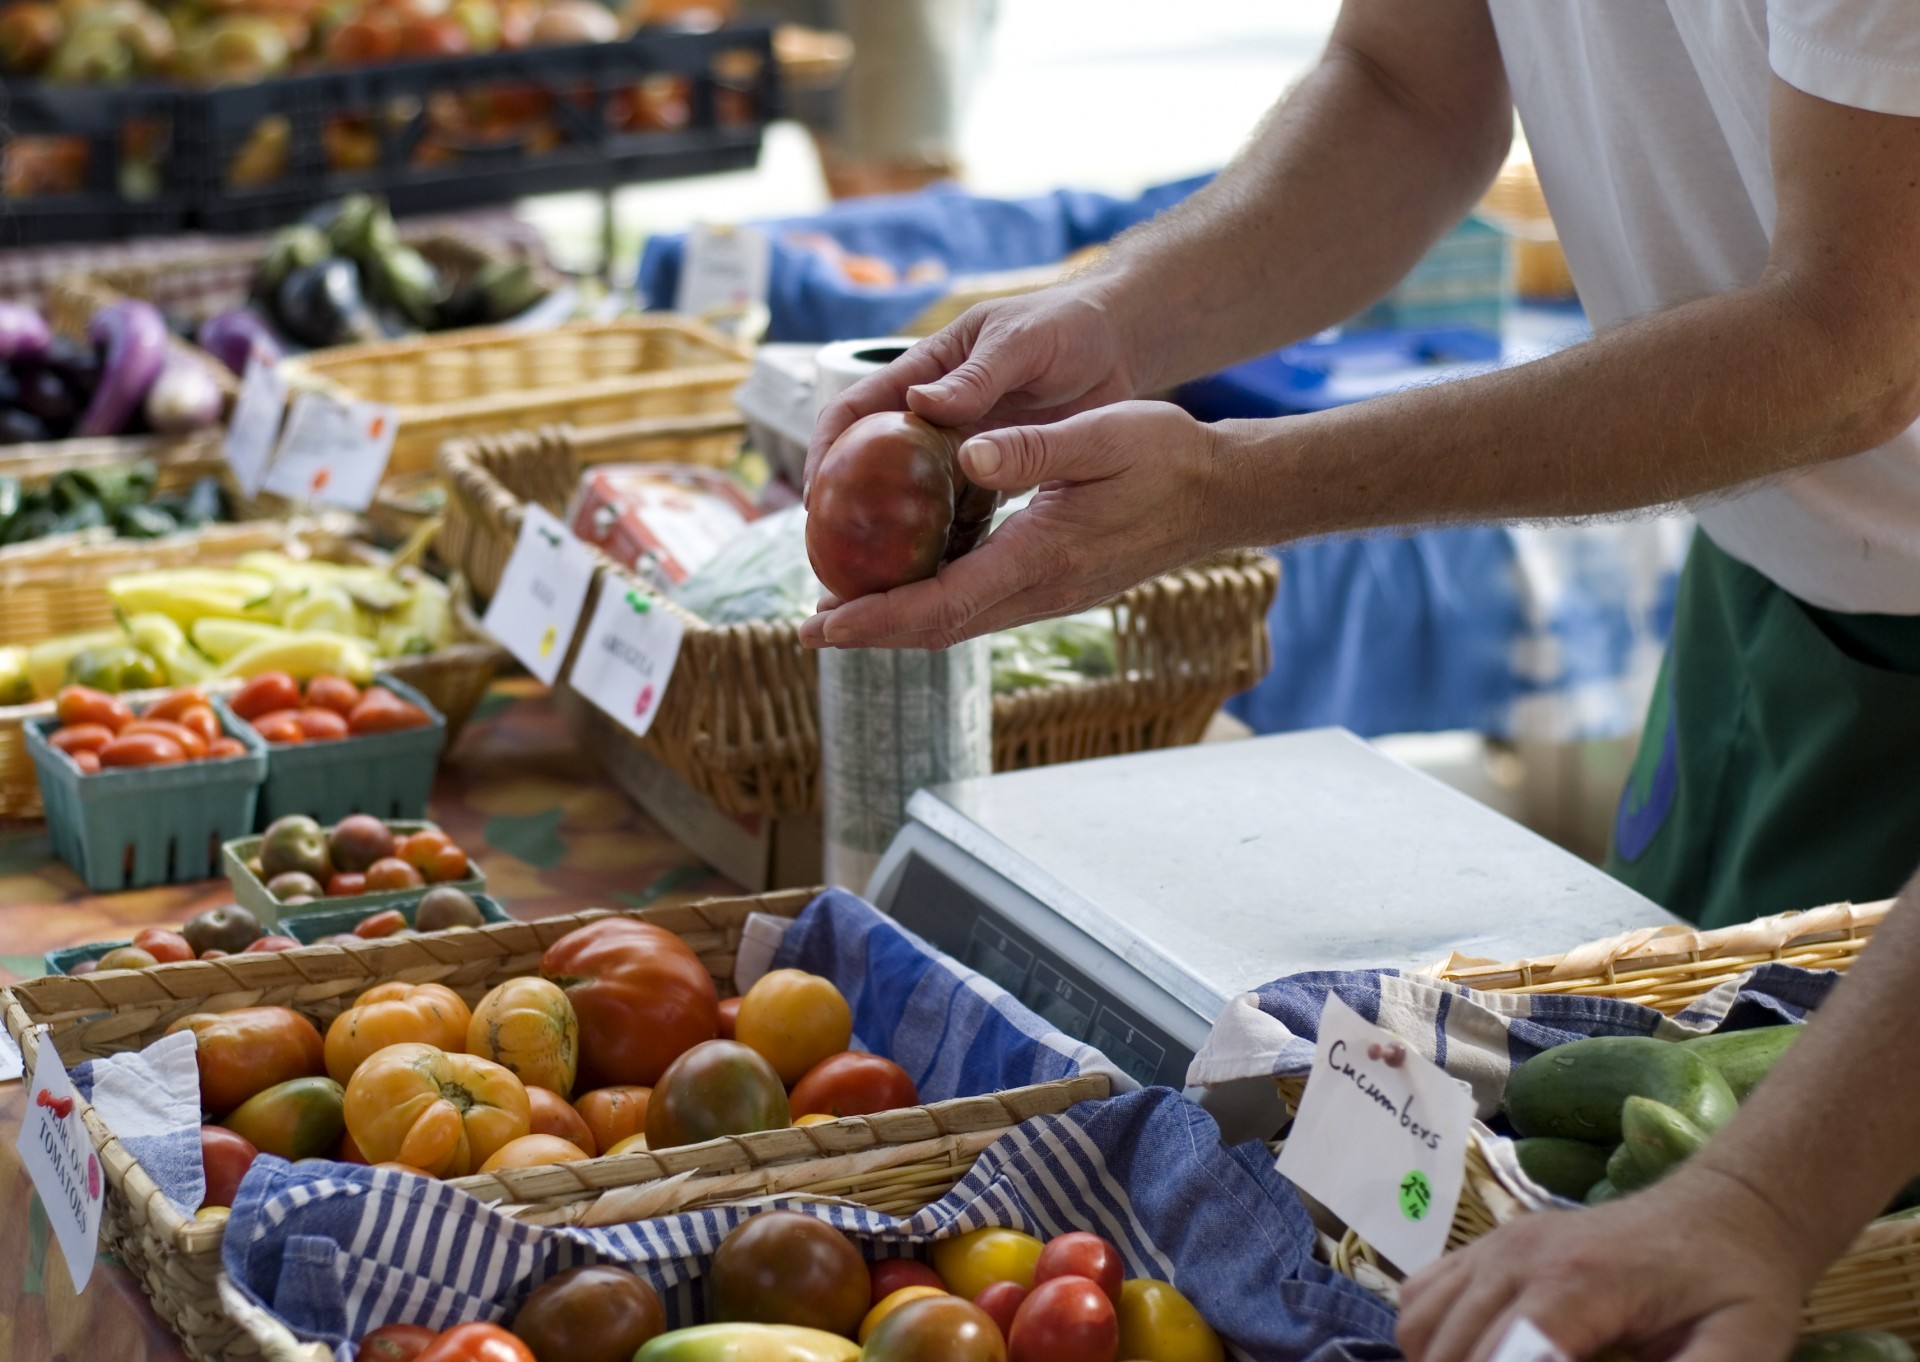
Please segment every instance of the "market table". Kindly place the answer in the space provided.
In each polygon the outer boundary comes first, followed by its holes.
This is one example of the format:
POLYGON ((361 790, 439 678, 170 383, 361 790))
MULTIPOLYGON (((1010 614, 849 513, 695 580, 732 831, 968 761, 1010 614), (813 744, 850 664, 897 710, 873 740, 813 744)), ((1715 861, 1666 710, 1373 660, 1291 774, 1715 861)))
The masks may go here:
MULTIPOLYGON (((545 690, 521 679, 496 686, 442 763, 430 810, 433 818, 478 859, 492 895, 518 917, 535 918, 603 906, 637 906, 668 899, 740 892, 671 839, 602 777, 570 737, 545 690)), ((0 1188, 0 1357, 20 1362, 74 1362, 111 1356, 118 1362, 186 1362, 180 1344, 152 1312, 135 1278, 103 1256, 85 1292, 76 1297, 62 1254, 50 1245, 49 1224, 21 1168, 13 1137, 25 1115, 22 1085, 13 1081, 0 1088, 0 1188)), ((0 982, 41 973, 44 950, 85 941, 126 937, 147 924, 174 925, 202 909, 233 900, 225 880, 104 895, 91 895, 68 868, 52 860, 43 824, 0 825, 0 982)))

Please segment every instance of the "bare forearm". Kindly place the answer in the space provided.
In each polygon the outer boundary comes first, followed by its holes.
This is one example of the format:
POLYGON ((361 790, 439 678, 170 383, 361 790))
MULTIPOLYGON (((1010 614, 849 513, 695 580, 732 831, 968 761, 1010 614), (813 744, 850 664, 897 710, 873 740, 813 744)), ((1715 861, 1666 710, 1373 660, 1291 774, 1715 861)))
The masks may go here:
POLYGON ((1410 96, 1371 59, 1336 39, 1319 65, 1267 119, 1238 159, 1186 204, 1120 240, 1103 263, 1075 285, 1108 309, 1118 325, 1140 391, 1156 390, 1304 338, 1353 315, 1386 293, 1476 200, 1497 169, 1510 137, 1511 107, 1498 70, 1465 108, 1410 96))
POLYGON ((1427 387, 1311 416, 1220 424, 1215 501, 1220 537, 1235 544, 1275 544, 1326 533, 1453 522, 1582 517, 1677 503, 1875 446, 1912 420, 1914 379, 1906 352, 1855 332, 1839 335, 1784 284, 1772 280, 1637 321, 1550 358, 1482 377, 1427 387))

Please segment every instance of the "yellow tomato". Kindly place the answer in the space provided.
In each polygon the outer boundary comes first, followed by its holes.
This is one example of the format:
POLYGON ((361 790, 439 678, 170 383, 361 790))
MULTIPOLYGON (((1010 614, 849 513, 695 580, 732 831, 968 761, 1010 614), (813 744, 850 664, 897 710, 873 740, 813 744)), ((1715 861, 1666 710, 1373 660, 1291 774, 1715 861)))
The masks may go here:
POLYGON ((477 1056, 447 1053, 424 1044, 406 1043, 387 1047, 361 1063, 348 1084, 344 1104, 346 1124, 357 1148, 371 1165, 399 1161, 439 1177, 458 1177, 471 1171, 507 1143, 530 1133, 530 1104, 523 1084, 506 1068, 477 1056))
POLYGON ((859 1326, 857 1337, 860 1343, 865 1344, 874 1330, 885 1319, 894 1312, 911 1301, 931 1297, 944 1296, 950 1294, 938 1288, 924 1285, 902 1287, 892 1292, 871 1308, 859 1326))
POLYGON ((830 980, 797 969, 782 969, 763 976, 741 1000, 735 1023, 735 1039, 767 1058, 786 1086, 791 1087, 820 1061, 847 1049, 852 1036, 852 1016, 849 1004, 830 980))
POLYGON ((639 1152, 649 1152, 647 1139, 644 1133, 636 1133, 618 1141, 606 1152, 611 1155, 618 1155, 639 1152))
POLYGON ((513 978, 490 991, 474 1010, 466 1035, 466 1048, 511 1070, 523 1083, 539 1086, 569 1098, 573 1090, 579 1060, 579 1026, 572 1004, 558 985, 538 977, 513 978))
POLYGON ((361 1063, 377 1051, 398 1043, 417 1042, 455 1053, 464 1049, 470 1016, 466 1003, 445 985, 388 982, 366 990, 327 1029, 324 1052, 327 1073, 344 1086, 361 1063))
POLYGON ((1123 1282, 1118 1310, 1120 1337, 1119 1356, 1141 1362, 1225 1362, 1223 1344, 1195 1307, 1171 1284, 1154 1280, 1133 1279, 1123 1282))
POLYGON ((793 1123, 795 1127, 801 1127, 833 1123, 837 1118, 827 1113, 810 1113, 797 1118, 793 1123))
POLYGON ((1035 1267, 1043 1246, 1041 1240, 1011 1229, 987 1228, 935 1243, 932 1247, 933 1267, 952 1293, 970 1301, 994 1282, 1011 1281, 1031 1289, 1035 1267))

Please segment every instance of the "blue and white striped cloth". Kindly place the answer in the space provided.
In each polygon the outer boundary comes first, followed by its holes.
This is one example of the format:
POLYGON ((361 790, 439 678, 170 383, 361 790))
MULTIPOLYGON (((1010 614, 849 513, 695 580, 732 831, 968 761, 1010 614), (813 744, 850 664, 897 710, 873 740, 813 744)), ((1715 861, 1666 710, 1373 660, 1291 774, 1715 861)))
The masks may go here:
POLYGON ((1839 975, 1768 964, 1721 986, 1675 1018, 1630 1002, 1572 995, 1491 993, 1393 970, 1305 973, 1271 983, 1230 1003, 1189 1069, 1189 1083, 1210 1086, 1240 1079, 1305 1075, 1311 1068, 1320 1014, 1328 995, 1334 995, 1472 1087, 1483 1120, 1495 1114, 1513 1068, 1542 1051, 1590 1035, 1642 1035, 1674 1038, 1804 1019, 1823 1001, 1839 975))
POLYGON ((1175 1281, 1243 1359, 1259 1362, 1330 1362, 1393 1357, 1391 1310, 1313 1260, 1314 1231, 1305 1210, 1261 1143, 1225 1149, 1210 1118, 1169 1089, 1151 1089, 1026 1122, 988 1148, 952 1194, 905 1219, 852 1207, 775 1198, 602 1229, 544 1229, 522 1225, 438 1182, 345 1164, 289 1164, 263 1157, 243 1182, 225 1238, 224 1266, 237 1285, 306 1338, 324 1341, 349 1358, 347 1343, 384 1322, 413 1322, 436 1328, 471 1319, 509 1320, 533 1285, 582 1262, 622 1262, 645 1276, 659 1289, 674 1327, 703 1319, 703 1275, 713 1252, 731 1229, 756 1212, 781 1206, 817 1215, 852 1235, 865 1251, 916 1252, 935 1240, 992 1224, 1013 1227, 1044 1237, 1080 1228, 1099 1232, 1120 1246, 1129 1274, 1175 1281))
POLYGON ((195 1038, 190 1032, 167 1035, 139 1052, 112 1055, 78 1064, 69 1075, 76 1092, 95 1107, 96 1112, 183 1214, 191 1215, 204 1199, 205 1187, 199 1134, 200 1110, 195 1038))

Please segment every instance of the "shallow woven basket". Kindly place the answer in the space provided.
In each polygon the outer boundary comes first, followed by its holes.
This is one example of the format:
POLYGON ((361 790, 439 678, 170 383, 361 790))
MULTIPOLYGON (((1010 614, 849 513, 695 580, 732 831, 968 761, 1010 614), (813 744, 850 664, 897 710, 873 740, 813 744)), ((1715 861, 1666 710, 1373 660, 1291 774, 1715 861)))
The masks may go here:
MULTIPOLYGON (((1884 902, 1868 905, 1839 904, 1708 931, 1674 927, 1641 930, 1585 945, 1560 955, 1500 964, 1455 955, 1427 971, 1436 977, 1489 993, 1552 993, 1620 999, 1676 1014, 1727 982, 1769 962, 1844 972, 1853 964, 1892 905, 1884 902)), ((1920 1219, 1887 1219, 1871 1223, 1816 1284, 1802 1311, 1806 1333, 1865 1328, 1888 1331, 1920 1344, 1920 1219)), ((1476 1148, 1469 1152, 1465 1184, 1447 1243, 1450 1249, 1462 1246, 1529 1211, 1502 1187, 1476 1148)), ((1367 1285, 1392 1281, 1375 1250, 1349 1231, 1334 1264, 1367 1285)), ((1290 1108, 1297 1106, 1303 1085, 1297 1080, 1282 1080, 1279 1090, 1290 1108)))
MULTIPOLYGON (((1266 553, 1242 552, 1167 574, 1112 601, 1118 669, 1115 677, 1019 690, 993 697, 994 768, 1009 770, 1198 742, 1223 700, 1257 682, 1271 662, 1266 617, 1278 584, 1278 564, 1266 553)), ((594 728, 589 745, 607 761, 631 746, 666 766, 725 811, 736 816, 805 814, 820 808, 817 657, 799 643, 797 624, 771 621, 713 627, 668 602, 686 625, 673 677, 647 736, 636 740, 580 704, 567 709, 594 728)), ((529 500, 562 514, 584 464, 615 458, 658 458, 649 441, 680 438, 682 429, 663 421, 654 427, 584 432, 563 428, 448 443, 439 460, 450 490, 440 552, 484 595, 496 589, 529 500)), ((633 584, 632 574, 602 556, 595 583, 633 584)))
MULTIPOLYGON (((747 378, 749 352, 717 331, 688 318, 653 314, 604 322, 578 322, 535 333, 492 328, 328 350, 286 361, 289 385, 323 388, 354 399, 393 403, 398 409, 398 432, 387 472, 394 477, 431 470, 439 446, 449 438, 567 423, 589 426, 647 417, 731 413, 733 391, 747 378)), ((731 459, 738 442, 708 441, 698 462, 717 464, 731 459)))
MULTIPOLYGON (((7 1025, 32 1067, 47 1035, 66 1063, 144 1047, 186 1014, 262 1005, 291 1006, 324 1027, 365 989, 383 981, 446 983, 471 1003, 504 979, 533 974, 547 946, 586 922, 613 915, 653 923, 676 933, 699 955, 724 995, 731 993, 735 956, 750 913, 795 917, 818 891, 806 890, 611 913, 602 911, 458 931, 83 976, 46 976, 0 992, 7 1025)), ((925 1203, 949 1190, 991 1138, 1021 1120, 1108 1094, 1107 1079, 1093 1076, 803 1128, 763 1132, 684 1148, 469 1177, 455 1184, 511 1213, 546 1223, 608 1223, 775 1190, 812 1190, 892 1210, 925 1203), (682 1174, 699 1175, 667 1191, 646 1184, 682 1174)), ((253 1310, 244 1329, 219 1289, 222 1225, 181 1216, 89 1104, 80 1109, 108 1177, 102 1240, 141 1280, 158 1311, 198 1360, 305 1357, 282 1328, 253 1310)))

